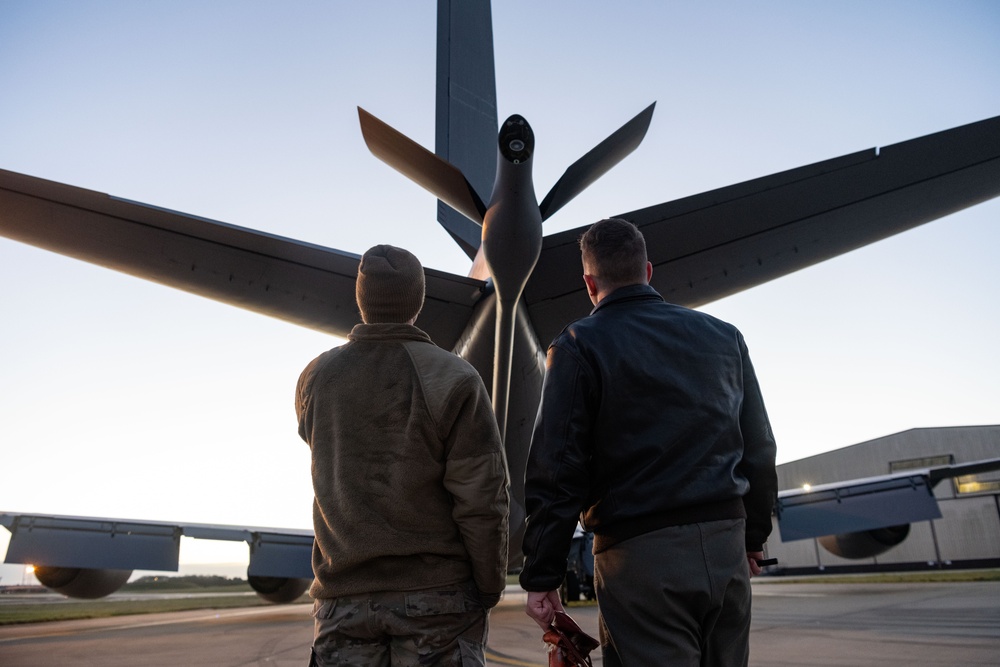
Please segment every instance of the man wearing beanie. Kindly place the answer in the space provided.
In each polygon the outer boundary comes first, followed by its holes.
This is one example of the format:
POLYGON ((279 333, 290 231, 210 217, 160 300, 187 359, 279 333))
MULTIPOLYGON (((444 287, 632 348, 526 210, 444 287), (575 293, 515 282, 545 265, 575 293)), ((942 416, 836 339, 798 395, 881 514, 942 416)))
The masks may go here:
POLYGON ((504 590, 508 547, 508 474, 503 450, 487 392, 478 373, 463 359, 438 347, 414 324, 424 300, 424 273, 419 260, 407 250, 379 244, 362 255, 355 292, 363 323, 355 326, 344 345, 325 352, 310 363, 299 378, 295 400, 300 435, 311 447, 314 502, 313 596, 315 625, 313 660, 316 665, 483 665, 489 611, 504 590))

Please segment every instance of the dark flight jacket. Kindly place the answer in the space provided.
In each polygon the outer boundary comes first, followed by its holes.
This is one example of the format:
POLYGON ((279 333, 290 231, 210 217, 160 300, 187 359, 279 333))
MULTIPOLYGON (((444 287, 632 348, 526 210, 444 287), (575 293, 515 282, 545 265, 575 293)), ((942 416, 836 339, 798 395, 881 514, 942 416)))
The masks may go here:
POLYGON ((775 442, 745 342, 736 327, 708 315, 668 303, 648 284, 620 288, 600 302, 590 315, 567 326, 549 347, 546 374, 528 461, 525 486, 528 517, 523 547, 526 558, 521 583, 526 590, 544 591, 557 589, 563 579, 570 540, 578 518, 595 536, 596 553, 624 539, 664 527, 729 518, 747 517, 746 550, 759 552, 771 530, 771 514, 776 499, 775 442))

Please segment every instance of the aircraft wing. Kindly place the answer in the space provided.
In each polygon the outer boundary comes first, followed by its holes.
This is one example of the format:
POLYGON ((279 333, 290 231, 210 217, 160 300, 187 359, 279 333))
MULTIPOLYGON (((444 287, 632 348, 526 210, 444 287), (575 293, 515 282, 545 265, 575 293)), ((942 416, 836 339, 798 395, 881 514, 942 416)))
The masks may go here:
POLYGON ((257 528, 191 523, 175 523, 102 518, 0 512, 0 524, 11 532, 5 563, 43 564, 52 567, 131 570, 178 571, 180 536, 202 539, 248 542, 250 550, 249 576, 312 579, 311 557, 313 531, 276 528, 257 528))
MULTIPOLYGON (((0 512, 0 522, 12 535, 4 562, 41 564, 64 568, 172 571, 178 570, 180 537, 247 542, 250 548, 249 577, 311 579, 312 531, 280 528, 258 528, 218 525, 0 512)), ((779 492, 775 510, 783 542, 824 536, 866 531, 942 517, 932 488, 943 479, 1000 470, 1000 458, 927 468, 779 492)))
MULTIPOLYGON (((690 307, 702 305, 847 252, 1000 195, 1000 116, 879 149, 870 149, 617 216, 632 221, 643 231, 650 261, 655 265, 651 284, 670 302, 690 307)), ((545 345, 569 322, 587 314, 591 307, 582 282, 577 242, 585 227, 545 237, 541 257, 523 293, 540 340, 545 345)))
MULTIPOLYGON (((0 234, 12 239, 323 332, 345 337, 360 319, 355 300, 358 255, 127 200, 0 169, 0 234)), ((427 298, 418 323, 442 348, 451 349, 462 332, 484 287, 484 282, 426 268, 427 298)))
POLYGON ((932 489, 943 479, 1000 470, 1000 458, 911 470, 876 477, 845 481, 779 492, 775 510, 778 520, 782 541, 786 542, 810 538, 866 531, 940 518, 941 513, 932 489))

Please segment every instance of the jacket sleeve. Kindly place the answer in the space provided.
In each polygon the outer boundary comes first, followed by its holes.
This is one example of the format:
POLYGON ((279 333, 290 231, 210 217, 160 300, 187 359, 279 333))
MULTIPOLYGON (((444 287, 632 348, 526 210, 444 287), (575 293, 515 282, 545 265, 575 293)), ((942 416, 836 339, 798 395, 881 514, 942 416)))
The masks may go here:
POLYGON ((295 406, 298 425, 298 432, 300 436, 306 443, 310 443, 311 431, 312 426, 311 419, 312 384, 319 361, 319 356, 309 363, 301 373, 296 386, 295 406))
POLYGON ((744 339, 740 336, 739 341, 742 358, 744 397, 740 420, 740 425, 744 441, 744 448, 739 470, 749 482, 749 490, 743 499, 747 516, 746 551, 760 551, 772 529, 772 512, 777 498, 776 445, 754 369, 744 339))
POLYGON ((452 413, 446 438, 447 454, 444 483, 453 500, 453 515, 472 565, 474 581, 482 596, 497 601, 505 586, 508 552, 509 480, 505 456, 491 404, 484 385, 478 375, 470 375, 467 380, 459 385, 446 404, 452 413))
POLYGON ((526 529, 522 547, 526 558, 520 578, 521 587, 529 591, 551 591, 559 588, 565 576, 568 554, 573 534, 590 491, 589 461, 591 456, 593 433, 593 416, 596 412, 593 377, 586 365, 570 349, 553 344, 549 349, 541 399, 528 457, 525 480, 526 529))

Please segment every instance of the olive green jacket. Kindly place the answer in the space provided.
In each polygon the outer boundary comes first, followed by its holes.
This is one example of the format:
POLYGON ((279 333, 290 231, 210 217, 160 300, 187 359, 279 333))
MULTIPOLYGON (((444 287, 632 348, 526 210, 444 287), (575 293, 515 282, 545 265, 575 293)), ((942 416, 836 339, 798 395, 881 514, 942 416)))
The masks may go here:
POLYGON ((509 480, 504 452, 487 392, 478 373, 463 359, 434 345, 422 330, 407 324, 357 324, 347 343, 314 358, 299 377, 296 396, 299 435, 311 446, 314 501, 313 598, 328 598, 380 591, 411 591, 473 580, 484 599, 497 598, 504 588, 508 551, 509 480))

